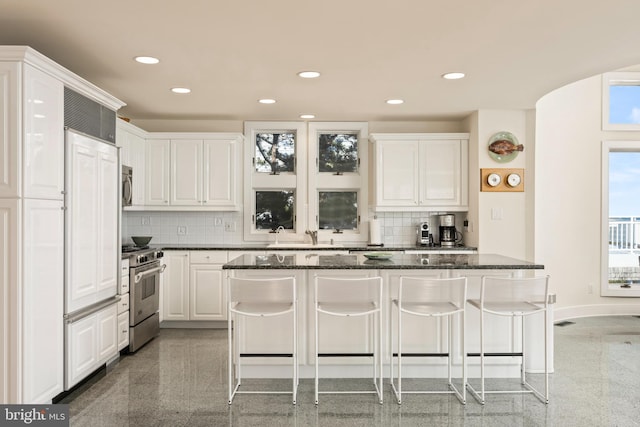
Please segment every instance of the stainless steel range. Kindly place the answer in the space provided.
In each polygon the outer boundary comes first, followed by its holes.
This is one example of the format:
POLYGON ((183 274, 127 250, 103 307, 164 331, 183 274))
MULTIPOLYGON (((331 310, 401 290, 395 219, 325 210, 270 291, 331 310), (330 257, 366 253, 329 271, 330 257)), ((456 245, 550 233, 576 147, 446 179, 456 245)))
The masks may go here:
POLYGON ((163 256, 163 251, 148 248, 123 247, 122 253, 129 255, 130 311, 130 335, 129 351, 134 352, 157 335, 159 331, 159 308, 160 276, 167 265, 162 265, 160 260, 163 256))

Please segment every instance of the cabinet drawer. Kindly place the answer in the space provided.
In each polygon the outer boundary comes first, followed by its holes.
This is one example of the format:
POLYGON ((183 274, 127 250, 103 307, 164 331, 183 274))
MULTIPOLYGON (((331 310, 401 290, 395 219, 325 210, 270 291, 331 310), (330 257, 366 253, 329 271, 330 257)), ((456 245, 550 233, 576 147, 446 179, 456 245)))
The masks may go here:
POLYGON ((129 310, 129 293, 127 293, 122 295, 120 300, 118 304, 118 309, 117 311, 118 315, 119 315, 129 310))
POLYGON ((130 275, 129 274, 129 258, 127 258, 121 260, 121 275, 122 277, 130 275))
POLYGON ((129 283, 130 278, 128 275, 126 276, 121 277, 120 290, 119 294, 122 295, 126 294, 129 292, 129 288, 130 282, 129 283))
POLYGON ((190 251, 190 262, 193 264, 223 264, 227 262, 227 251, 190 251))
POLYGON ((118 314, 118 351, 119 351, 126 347, 129 343, 129 315, 128 311, 118 314))

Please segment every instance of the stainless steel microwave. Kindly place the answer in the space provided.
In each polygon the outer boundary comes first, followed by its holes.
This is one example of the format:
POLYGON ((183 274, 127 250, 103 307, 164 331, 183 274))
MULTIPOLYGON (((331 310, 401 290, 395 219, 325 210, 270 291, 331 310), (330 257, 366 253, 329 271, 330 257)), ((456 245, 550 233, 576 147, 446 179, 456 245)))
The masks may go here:
POLYGON ((122 165, 122 205, 123 207, 132 205, 132 168, 128 166, 122 165))

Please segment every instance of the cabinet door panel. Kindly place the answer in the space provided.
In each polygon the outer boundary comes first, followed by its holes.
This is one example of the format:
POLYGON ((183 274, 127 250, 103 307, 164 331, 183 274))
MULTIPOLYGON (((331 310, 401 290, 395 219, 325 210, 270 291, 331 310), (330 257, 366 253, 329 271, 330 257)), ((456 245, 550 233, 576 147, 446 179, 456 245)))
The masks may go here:
POLYGON ((148 140, 146 144, 145 167, 145 205, 165 206, 168 205, 169 199, 170 153, 170 144, 169 140, 148 140))
POLYGON ((190 272, 190 320, 226 320, 226 286, 224 286, 223 273, 220 265, 197 265, 191 265, 190 272))
POLYGON ((165 251, 164 260, 167 266, 163 274, 162 287, 163 311, 162 316, 164 320, 189 320, 189 259, 188 252, 180 251, 165 251))
POLYGON ((133 185, 132 206, 143 206, 145 202, 145 150, 146 144, 144 139, 137 135, 129 134, 129 164, 133 170, 133 185))
POLYGON ((97 316, 96 314, 90 316, 69 325, 67 333, 68 346, 67 371, 65 385, 65 390, 68 390, 93 371, 98 364, 97 343, 98 345, 97 316))
POLYGON ((97 291, 96 275, 97 267, 97 246, 95 242, 99 224, 98 211, 99 203, 97 153, 92 147, 86 145, 79 139, 71 138, 67 145, 69 149, 67 175, 67 208, 66 215, 68 251, 67 261, 67 279, 66 312, 72 312, 94 301, 92 297, 97 291))
POLYGON ((419 152, 419 146, 417 142, 411 141, 386 141, 378 144, 376 156, 377 177, 378 182, 376 198, 378 206, 417 206, 419 190, 418 184, 419 152))
POLYGON ((63 390, 64 356, 64 332, 63 317, 64 295, 63 281, 64 249, 64 219, 61 201, 49 200, 24 200, 24 208, 23 311, 23 398, 23 402, 46 403, 63 390))
POLYGON ((98 290, 104 298, 117 293, 117 279, 120 273, 120 259, 118 255, 119 240, 118 219, 118 211, 119 177, 117 152, 113 146, 103 144, 99 147, 98 164, 98 186, 99 190, 98 207, 98 221, 97 228, 93 234, 98 236, 97 280, 98 290))
POLYGON ((421 189, 420 204, 427 206, 455 206, 461 204, 461 143, 457 140, 447 140, 443 141, 426 141, 421 143, 421 151, 420 155, 422 167, 421 170, 421 189))
POLYGON ((238 185, 236 172, 238 167, 237 150, 238 145, 235 140, 223 141, 219 141, 205 140, 203 145, 204 161, 203 186, 203 198, 204 206, 217 207, 227 207, 230 209, 236 209, 238 204, 236 186, 238 185))
POLYGON ((24 65, 24 78, 25 100, 24 107, 24 197, 53 199, 62 200, 64 185, 64 132, 63 125, 64 91, 62 82, 28 65, 24 65))
POLYGON ((176 206, 196 206, 201 204, 202 198, 202 140, 171 140, 171 205, 176 206))
POLYGON ((97 322, 98 340, 97 351, 98 365, 105 362, 117 354, 118 338, 118 334, 117 330, 118 324, 117 303, 97 313, 97 322))

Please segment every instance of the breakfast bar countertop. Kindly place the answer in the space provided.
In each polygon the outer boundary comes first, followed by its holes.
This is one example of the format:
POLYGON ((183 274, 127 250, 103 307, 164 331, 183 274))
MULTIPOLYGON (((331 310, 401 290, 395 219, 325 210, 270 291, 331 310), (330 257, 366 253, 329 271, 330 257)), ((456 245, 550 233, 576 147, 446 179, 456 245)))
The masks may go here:
POLYGON ((394 254, 388 259, 369 259, 363 254, 335 255, 302 254, 276 254, 260 255, 246 254, 238 257, 223 265, 223 269, 298 269, 302 270, 317 269, 370 269, 374 270, 387 269, 454 269, 495 270, 506 269, 510 270, 533 269, 544 269, 543 265, 495 254, 394 254))

